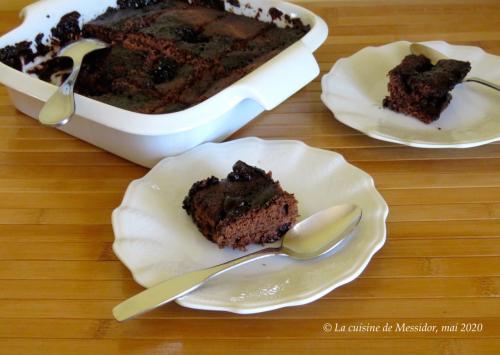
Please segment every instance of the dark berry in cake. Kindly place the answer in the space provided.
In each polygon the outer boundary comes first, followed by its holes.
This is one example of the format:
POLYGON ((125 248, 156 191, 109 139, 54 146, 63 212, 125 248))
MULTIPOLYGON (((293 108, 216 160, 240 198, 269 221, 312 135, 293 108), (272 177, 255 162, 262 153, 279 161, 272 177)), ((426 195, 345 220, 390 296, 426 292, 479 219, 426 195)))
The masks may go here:
POLYGON ((61 47, 65 46, 67 44, 72 41, 79 39, 81 31, 80 27, 79 22, 81 16, 79 12, 74 11, 63 16, 57 25, 51 31, 53 37, 58 40, 61 47))
POLYGON ((454 60, 440 60, 434 66, 429 59, 421 55, 407 55, 402 62, 388 73, 390 79, 388 85, 389 95, 383 101, 383 106, 395 111, 412 116, 427 124, 432 122, 438 119, 441 113, 448 105, 452 97, 450 91, 465 78, 471 67, 469 62, 454 60))
POLYGON ((153 82, 156 84, 162 83, 168 80, 172 80, 175 77, 178 66, 176 62, 170 59, 166 58, 160 58, 155 64, 151 74, 153 78, 153 82))
POLYGON ((43 43, 44 35, 45 34, 39 33, 35 38, 35 46, 37 54, 42 56, 45 55, 50 52, 51 47, 43 43))
POLYGON ((248 165, 241 161, 237 161, 233 166, 232 170, 225 179, 221 180, 213 176, 201 181, 194 183, 183 203, 183 207, 205 237, 222 248, 226 246, 242 249, 252 243, 260 244, 273 242, 278 240, 295 224, 298 214, 297 202, 293 194, 284 191, 278 182, 273 180, 271 172, 267 173, 259 168, 248 165))
POLYGON ((143 8, 150 5, 158 3, 161 0, 118 0, 117 3, 118 7, 122 9, 133 8, 138 9, 143 8))
POLYGON ((9 66, 13 68, 21 71, 24 63, 32 62, 35 56, 31 48, 31 42, 24 41, 14 44, 16 45, 10 45, 0 49, 0 61, 9 66))
POLYGON ((273 21, 277 19, 281 19, 283 15, 283 12, 274 7, 271 7, 268 12, 271 17, 273 21))
POLYGON ((227 4, 228 3, 233 6, 236 7, 238 7, 239 9, 240 5, 239 0, 227 0, 227 4))
POLYGON ((206 7, 214 8, 219 10, 224 11, 225 7, 224 3, 225 4, 224 0, 191 0, 191 3, 195 5, 208 6, 206 7))

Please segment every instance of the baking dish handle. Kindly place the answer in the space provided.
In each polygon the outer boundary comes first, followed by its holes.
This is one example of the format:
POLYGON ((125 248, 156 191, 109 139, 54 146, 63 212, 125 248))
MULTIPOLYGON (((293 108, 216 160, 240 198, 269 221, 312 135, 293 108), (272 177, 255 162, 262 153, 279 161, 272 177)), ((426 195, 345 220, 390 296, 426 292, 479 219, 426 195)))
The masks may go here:
POLYGON ((253 99, 267 110, 273 109, 311 81, 319 74, 319 67, 311 51, 306 45, 299 41, 280 53, 235 84, 238 88, 244 92, 246 97, 253 99))
POLYGON ((22 9, 19 14, 19 17, 24 19, 43 21, 48 14, 48 9, 54 6, 58 7, 58 12, 62 12, 62 14, 69 13, 74 9, 74 5, 69 2, 61 4, 61 1, 51 0, 39 0, 30 4, 29 4, 22 9), (63 7, 63 9, 59 9, 59 8, 63 7))

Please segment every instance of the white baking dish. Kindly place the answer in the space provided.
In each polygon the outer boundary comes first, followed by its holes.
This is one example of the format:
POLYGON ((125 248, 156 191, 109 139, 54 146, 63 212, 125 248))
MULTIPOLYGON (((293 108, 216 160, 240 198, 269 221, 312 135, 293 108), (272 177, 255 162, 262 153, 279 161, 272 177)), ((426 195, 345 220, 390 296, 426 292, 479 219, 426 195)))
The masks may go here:
MULTIPOLYGON (((319 74, 319 67, 312 54, 327 39, 328 27, 323 20, 306 9, 283 1, 242 0, 239 9, 226 3, 226 10, 254 17, 258 9, 262 9, 260 19, 264 21, 271 21, 268 11, 272 6, 293 17, 299 17, 303 23, 311 26, 311 30, 301 39, 261 66, 232 85, 198 105, 175 113, 152 115, 136 113, 119 108, 76 94, 76 115, 68 124, 58 129, 136 163, 150 167, 165 156, 175 155, 208 141, 221 141, 253 119, 263 111, 272 109, 312 80, 319 74)), ((116 0, 42 0, 24 8, 20 14, 24 19, 22 25, 0 38, 0 48, 26 40, 33 41, 37 33, 44 33, 48 39, 50 31, 64 14, 77 10, 82 16, 82 22, 88 22, 111 6, 116 6, 116 0)), ((43 104, 55 90, 55 86, 0 63, 0 82, 6 85, 15 108, 36 119, 43 104)), ((285 24, 277 20, 278 25, 285 24)))

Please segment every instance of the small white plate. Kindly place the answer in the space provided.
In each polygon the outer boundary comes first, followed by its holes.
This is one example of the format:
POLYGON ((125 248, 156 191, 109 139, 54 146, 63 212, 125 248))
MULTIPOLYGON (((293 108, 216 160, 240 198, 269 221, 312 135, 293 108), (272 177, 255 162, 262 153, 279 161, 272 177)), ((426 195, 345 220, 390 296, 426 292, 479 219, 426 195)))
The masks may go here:
MULTIPOLYGON (((400 63, 404 57, 410 53, 410 42, 401 41, 378 47, 366 47, 350 57, 338 60, 329 73, 322 77, 322 100, 339 121, 376 139, 423 148, 465 148, 486 144, 500 139, 500 93, 475 83, 465 83, 456 86, 452 93, 453 97, 449 106, 443 111, 439 120, 427 125, 414 118, 382 108, 382 100, 387 95, 388 71, 400 63)), ((469 76, 482 78, 500 84, 500 57, 489 54, 477 47, 451 45, 443 41, 422 42, 454 59, 470 61, 472 66, 469 76)))
POLYGON ((312 261, 300 262, 284 257, 273 257, 245 265, 211 280, 199 289, 177 300, 179 304, 192 308, 229 311, 237 313, 255 313, 314 301, 337 287, 354 279, 363 271, 373 255, 385 242, 388 207, 375 188, 371 177, 357 168, 347 163, 341 155, 328 151, 312 148, 299 141, 268 141, 255 138, 248 138, 223 143, 207 143, 181 155, 164 159, 143 178, 132 182, 128 188, 122 203, 113 213, 112 220, 115 237, 113 248, 116 254, 131 271, 135 280, 146 288, 179 274, 215 265, 256 250, 263 246, 254 246, 243 252, 227 248, 220 249, 201 234, 181 206, 183 199, 194 182, 210 176, 225 177, 238 159, 273 173, 273 178, 279 180, 285 190, 294 193, 299 203, 300 220, 332 205, 347 203, 359 204, 363 211, 363 218, 355 232, 340 245, 336 253, 312 261))

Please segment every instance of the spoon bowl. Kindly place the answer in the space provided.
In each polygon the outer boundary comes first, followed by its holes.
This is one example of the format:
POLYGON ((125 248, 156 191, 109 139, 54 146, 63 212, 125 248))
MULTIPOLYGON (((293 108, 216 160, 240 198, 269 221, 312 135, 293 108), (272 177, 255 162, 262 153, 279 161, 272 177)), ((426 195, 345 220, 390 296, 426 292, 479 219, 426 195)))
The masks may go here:
POLYGON ((283 237, 282 248, 283 252, 288 256, 294 259, 301 260, 308 260, 322 255, 327 253, 336 247, 354 228, 358 224, 362 217, 362 211, 357 205, 338 205, 319 212, 308 218, 297 224, 283 237))
POLYGON ((72 43, 61 49, 58 54, 59 57, 64 56, 72 58, 73 61, 77 63, 81 63, 86 55, 96 50, 107 48, 109 45, 106 43, 99 40, 93 39, 83 39, 72 43))
POLYGON ((65 56, 73 59, 73 68, 71 73, 58 89, 48 100, 42 108, 39 114, 39 120, 42 124, 52 126, 61 126, 68 122, 75 112, 74 87, 84 58, 87 54, 97 50, 107 48, 109 44, 93 39, 82 39, 67 46, 59 51, 58 56, 65 56))

